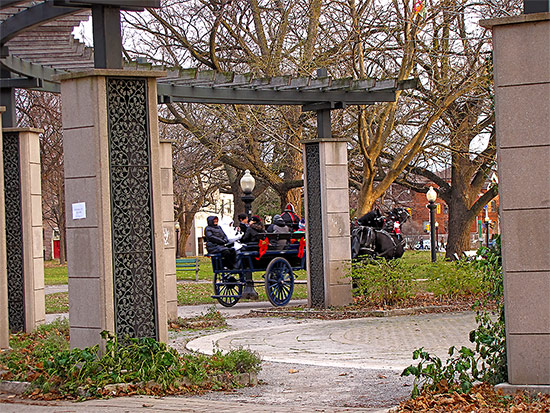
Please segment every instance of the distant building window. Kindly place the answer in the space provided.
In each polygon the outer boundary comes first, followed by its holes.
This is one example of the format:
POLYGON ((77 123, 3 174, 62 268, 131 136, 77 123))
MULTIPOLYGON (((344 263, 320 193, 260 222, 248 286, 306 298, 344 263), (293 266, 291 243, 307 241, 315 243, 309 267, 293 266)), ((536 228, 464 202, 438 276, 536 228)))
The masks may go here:
POLYGON ((444 214, 448 214, 448 208, 447 204, 444 204, 444 214))
POLYGON ((496 201, 493 200, 491 203, 491 211, 493 212, 497 212, 497 205, 496 201))

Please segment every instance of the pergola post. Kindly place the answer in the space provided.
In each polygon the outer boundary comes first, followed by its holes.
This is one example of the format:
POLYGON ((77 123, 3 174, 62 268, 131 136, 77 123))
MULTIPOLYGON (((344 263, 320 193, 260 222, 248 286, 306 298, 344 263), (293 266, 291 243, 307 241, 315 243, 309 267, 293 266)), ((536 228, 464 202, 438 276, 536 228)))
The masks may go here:
POLYGON ((61 92, 63 104, 67 238, 67 255, 69 279, 69 302, 71 347, 86 347, 101 343, 100 333, 103 329, 114 332, 122 339, 127 335, 131 337, 151 337, 163 342, 167 341, 167 320, 163 247, 163 228, 160 153, 158 132, 156 78, 165 72, 96 69, 83 73, 67 75, 61 78, 61 92))
POLYGON ((28 128, 3 128, 2 150, 3 160, 5 217, 5 235, 9 326, 10 330, 30 332, 38 325, 45 321, 42 212, 39 133, 43 130, 28 128))
POLYGON ((164 265, 167 314, 168 320, 175 320, 177 317, 177 289, 176 266, 176 241, 174 226, 174 208, 173 185, 173 171, 172 144, 176 141, 164 139, 160 141, 160 159, 161 179, 162 201, 163 237, 164 259, 164 265))
POLYGON ((550 172, 550 46, 550 13, 546 12, 482 21, 480 25, 493 30, 495 77, 495 99, 497 146, 504 282, 504 289, 506 324, 506 342, 508 362, 508 381, 512 389, 525 388, 550 392, 550 254, 547 249, 550 244, 550 231, 547 224, 550 220, 549 182, 550 172))
POLYGON ((331 131, 331 105, 317 110, 318 139, 303 141, 305 190, 308 290, 308 306, 313 307, 325 307, 346 305, 352 301, 351 279, 347 275, 347 264, 351 259, 347 155, 347 140, 333 139, 331 131))
MULTIPOLYGON (((9 348, 9 329, 8 306, 7 280, 6 245, 5 231, 4 190, 3 163, 3 156, 0 156, 0 350, 9 348)), ((6 109, 4 106, 0 106, 0 131, 2 128, 2 120, 1 116, 6 109)), ((2 148, 2 135, 0 132, 0 148, 2 148)))

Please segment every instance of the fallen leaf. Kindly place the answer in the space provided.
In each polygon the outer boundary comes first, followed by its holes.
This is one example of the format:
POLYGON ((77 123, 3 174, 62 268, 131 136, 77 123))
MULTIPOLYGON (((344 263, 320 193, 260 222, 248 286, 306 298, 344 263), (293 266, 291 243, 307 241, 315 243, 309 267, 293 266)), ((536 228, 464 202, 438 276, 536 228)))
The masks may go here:
POLYGON ((291 374, 297 373, 300 371, 295 369, 290 369, 289 372, 291 374))
POLYGON ((343 373, 339 374, 339 376, 346 376, 349 374, 347 373, 343 373))
POLYGON ((382 374, 380 374, 379 373, 378 378, 382 379, 386 379, 388 377, 382 374))

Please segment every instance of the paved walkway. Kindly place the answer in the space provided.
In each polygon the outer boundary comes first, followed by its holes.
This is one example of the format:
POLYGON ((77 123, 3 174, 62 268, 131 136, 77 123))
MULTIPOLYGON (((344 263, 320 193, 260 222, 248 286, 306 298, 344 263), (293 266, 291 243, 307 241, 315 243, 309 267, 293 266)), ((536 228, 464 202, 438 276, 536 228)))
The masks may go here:
POLYGON ((255 319, 235 320, 230 323, 237 326, 237 330, 201 337, 188 343, 186 348, 204 353, 211 354, 214 349, 228 350, 236 348, 248 348, 259 353, 267 361, 333 367, 368 369, 383 369, 401 371, 412 363, 411 355, 414 350, 422 347, 444 359, 448 357, 448 348, 453 345, 458 347, 471 345, 468 339, 469 333, 476 326, 474 313, 461 313, 423 314, 419 315, 379 318, 365 318, 333 321, 287 320, 284 325, 268 326, 269 319, 255 319))
MULTIPOLYGON (((228 402, 205 400, 198 397, 175 397, 157 398, 142 396, 134 396, 100 400, 92 400, 79 403, 65 402, 52 402, 47 405, 41 404, 1 403, 0 408, 1 413, 100 413, 132 413, 137 411, 154 413, 161 412, 210 413, 214 412, 219 413, 240 413, 246 411, 256 413, 286 413, 290 412, 303 413, 321 412, 330 413, 358 412, 385 413, 389 409, 375 409, 344 407, 340 408, 317 406, 304 406, 288 404, 274 405, 267 405, 238 402, 228 402)), ((0 399, 0 403, 5 400, 0 399)))

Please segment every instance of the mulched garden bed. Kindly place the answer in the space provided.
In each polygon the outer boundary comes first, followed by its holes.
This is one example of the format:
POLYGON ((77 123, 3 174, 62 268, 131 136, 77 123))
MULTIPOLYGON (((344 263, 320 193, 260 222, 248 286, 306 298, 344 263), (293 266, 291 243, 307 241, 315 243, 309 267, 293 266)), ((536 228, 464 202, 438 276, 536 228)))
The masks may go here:
POLYGON ((440 389, 436 392, 423 392, 417 398, 407 400, 401 403, 399 408, 392 410, 392 413, 419 412, 434 412, 441 413, 445 412, 508 413, 524 412, 537 413, 546 413, 550 412, 550 394, 544 394, 530 395, 525 392, 518 392, 513 395, 504 394, 500 391, 495 391, 494 386, 487 384, 481 384, 473 387, 469 394, 461 394, 454 392, 449 393, 446 389, 440 389))
POLYGON ((267 317, 271 316, 278 317, 312 318, 326 320, 334 320, 354 318, 373 317, 382 317, 428 313, 460 312, 467 311, 472 311, 479 298, 471 295, 454 297, 438 297, 429 293, 423 293, 393 305, 383 305, 375 303, 371 303, 358 299, 354 299, 354 303, 344 307, 318 308, 309 308, 306 306, 297 306, 277 307, 262 309, 251 310, 250 314, 240 317, 267 317))

